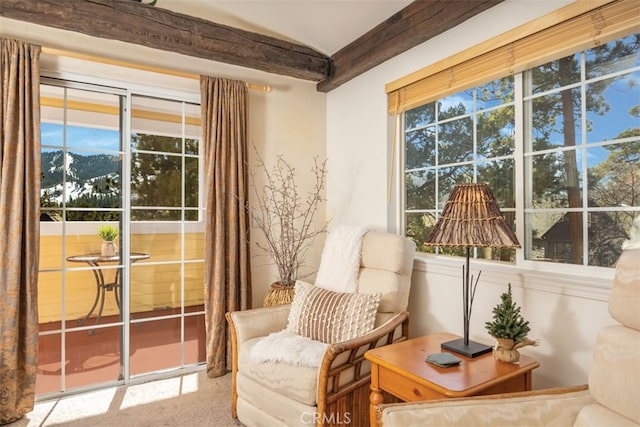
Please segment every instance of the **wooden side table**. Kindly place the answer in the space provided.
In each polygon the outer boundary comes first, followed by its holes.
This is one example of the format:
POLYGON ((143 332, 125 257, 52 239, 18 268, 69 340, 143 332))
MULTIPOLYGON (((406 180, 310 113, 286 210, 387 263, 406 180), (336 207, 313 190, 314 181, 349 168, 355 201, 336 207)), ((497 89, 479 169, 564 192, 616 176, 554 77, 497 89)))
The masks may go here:
POLYGON ((367 351, 363 356, 371 362, 370 426, 377 426, 376 405, 384 402, 383 390, 404 401, 416 401, 495 394, 531 390, 532 382, 532 370, 538 367, 540 363, 529 357, 521 355, 519 363, 515 364, 496 361, 491 352, 475 358, 468 358, 460 354, 452 353, 463 361, 459 366, 443 368, 424 361, 429 353, 448 352, 440 348, 440 344, 460 337, 449 333, 438 333, 417 338, 367 351))

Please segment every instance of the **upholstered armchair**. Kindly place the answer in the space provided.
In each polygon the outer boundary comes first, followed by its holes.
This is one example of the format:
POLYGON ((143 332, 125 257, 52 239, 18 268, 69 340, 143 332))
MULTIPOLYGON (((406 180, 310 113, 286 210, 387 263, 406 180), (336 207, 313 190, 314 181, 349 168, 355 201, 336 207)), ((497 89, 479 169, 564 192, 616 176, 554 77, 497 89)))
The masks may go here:
POLYGON ((609 302, 609 313, 620 325, 606 327, 598 334, 587 386, 580 386, 571 388, 539 390, 508 395, 395 404, 381 404, 376 407, 379 425, 386 427, 437 426, 564 426, 613 426, 620 427, 640 425, 640 296, 640 248, 624 251, 617 264, 613 287, 609 302))
MULTIPOLYGON (((363 356, 366 350, 408 339, 408 317, 407 308, 415 248, 414 243, 404 237, 389 233, 369 231, 362 238, 356 293, 364 297, 379 295, 379 304, 372 314, 372 329, 363 335, 341 342, 326 344, 316 367, 302 366, 280 361, 255 362, 250 352, 271 334, 287 328, 291 307, 296 305, 297 294, 292 304, 281 306, 227 313, 226 317, 230 327, 232 343, 232 415, 247 426, 270 426, 349 425, 363 426, 369 424, 369 398, 370 366, 363 356)), ((291 350, 295 354, 303 351, 291 350)))

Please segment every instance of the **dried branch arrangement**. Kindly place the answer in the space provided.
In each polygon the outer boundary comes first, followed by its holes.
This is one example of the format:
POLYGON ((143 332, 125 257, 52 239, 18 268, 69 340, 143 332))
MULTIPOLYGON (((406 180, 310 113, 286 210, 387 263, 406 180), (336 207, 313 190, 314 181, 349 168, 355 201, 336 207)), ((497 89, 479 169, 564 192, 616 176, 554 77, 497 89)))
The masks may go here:
POLYGON ((311 171, 315 179, 313 187, 304 196, 300 191, 296 182, 295 168, 282 157, 278 156, 274 167, 269 170, 257 152, 257 164, 255 170, 250 173, 250 184, 255 194, 257 202, 256 207, 247 207, 253 221, 264 234, 266 239, 266 245, 256 244, 269 255, 277 267, 279 275, 279 284, 285 286, 293 286, 298 277, 299 271, 316 236, 326 231, 326 221, 322 226, 314 225, 314 218, 321 204, 325 199, 323 195, 326 175, 326 160, 319 162, 318 157, 314 157, 311 171), (260 171, 264 174, 264 184, 259 185, 255 175, 260 171))

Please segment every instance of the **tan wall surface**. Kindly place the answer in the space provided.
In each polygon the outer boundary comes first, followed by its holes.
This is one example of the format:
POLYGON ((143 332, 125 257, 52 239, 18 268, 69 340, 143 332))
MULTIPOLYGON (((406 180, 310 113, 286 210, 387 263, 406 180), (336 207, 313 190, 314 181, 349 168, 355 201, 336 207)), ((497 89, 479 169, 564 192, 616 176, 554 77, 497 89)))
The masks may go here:
MULTIPOLYGON (((186 234, 184 247, 185 261, 183 275, 181 259, 182 246, 179 234, 170 233, 166 234, 135 234, 131 236, 131 251, 150 254, 150 258, 136 262, 131 265, 130 287, 131 291, 131 313, 137 313, 166 308, 175 308, 181 306, 181 291, 184 277, 184 292, 185 306, 203 304, 204 286, 204 233, 186 234), (166 262, 166 264, 154 264, 159 262, 166 262)), ((40 323, 58 321, 63 318, 62 296, 64 287, 64 319, 69 320, 84 317, 91 307, 96 296, 96 280, 88 263, 64 261, 63 250, 66 245, 66 256, 96 253, 100 251, 100 243, 94 235, 68 235, 64 246, 60 236, 43 235, 41 239, 41 252, 38 291, 38 303, 40 323), (62 272, 63 263, 66 271, 62 272)), ((103 316, 117 315, 118 311, 112 291, 107 291, 103 316)), ((114 281, 117 263, 103 263, 101 268, 106 284, 114 281)))

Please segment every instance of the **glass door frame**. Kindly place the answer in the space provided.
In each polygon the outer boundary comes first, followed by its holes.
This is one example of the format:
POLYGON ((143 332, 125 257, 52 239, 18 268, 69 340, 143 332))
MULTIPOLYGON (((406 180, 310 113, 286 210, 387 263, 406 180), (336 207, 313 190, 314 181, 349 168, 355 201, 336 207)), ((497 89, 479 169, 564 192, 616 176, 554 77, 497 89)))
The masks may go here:
MULTIPOLYGON (((120 160, 120 208, 113 208, 119 212, 120 244, 120 254, 129 254, 131 250, 131 169, 132 149, 131 144, 132 100, 134 96, 146 96, 184 103, 199 104, 199 99, 170 91, 158 90, 154 88, 136 87, 125 89, 119 88, 116 82, 105 81, 100 83, 71 80, 55 74, 47 75, 43 72, 40 83, 43 85, 59 87, 65 89, 84 90, 119 96, 119 132, 120 146, 118 152, 120 160)), ((118 322, 109 323, 108 327, 120 327, 119 341, 120 339, 119 375, 117 380, 76 387, 71 389, 67 388, 67 373, 65 369, 67 328, 65 279, 63 279, 61 309, 63 316, 60 326, 61 364, 60 384, 58 392, 47 392, 38 396, 38 400, 92 390, 110 386, 139 382, 155 376, 166 377, 168 372, 156 371, 132 377, 130 373, 131 325, 131 295, 130 291, 131 265, 120 257, 119 264, 103 271, 110 272, 120 270, 120 313, 118 322)), ((181 344, 182 351, 181 364, 175 369, 183 371, 196 370, 202 361, 196 367, 184 364, 184 329, 185 315, 183 298, 181 302, 181 344)), ((66 218, 61 226, 63 239, 62 243, 64 253, 66 253, 66 218)), ((64 262, 60 270, 61 277, 65 277, 69 267, 64 262)), ((67 106, 65 101, 64 106, 64 125, 67 126, 66 118, 67 106)), ((84 326, 73 330, 91 330, 91 326, 84 326)), ((185 259, 181 257, 180 262, 184 271, 185 259)), ((66 154, 68 148, 65 140, 63 146, 66 154)), ((200 150, 199 163, 202 166, 202 154, 200 150)), ((199 205, 199 212, 205 211, 203 205, 199 205)), ((180 226, 184 234, 184 219, 180 226)), ((203 172, 200 167, 200 177, 203 172)), ((100 324, 100 328, 107 327, 100 324)))

